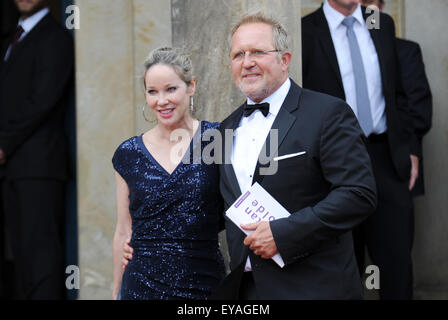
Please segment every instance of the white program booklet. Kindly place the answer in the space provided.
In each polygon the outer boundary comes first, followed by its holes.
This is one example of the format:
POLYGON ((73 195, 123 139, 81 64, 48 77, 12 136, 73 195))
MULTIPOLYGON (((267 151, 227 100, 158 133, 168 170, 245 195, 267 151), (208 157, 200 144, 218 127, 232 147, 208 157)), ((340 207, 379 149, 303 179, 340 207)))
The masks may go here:
MULTIPOLYGON (((247 235, 251 234, 254 231, 248 231, 241 228, 242 224, 254 223, 264 221, 272 221, 281 218, 285 218, 291 215, 290 213, 258 183, 254 183, 251 188, 239 197, 226 212, 226 216, 233 222, 247 235)), ((282 269, 285 264, 279 253, 277 253, 272 258, 282 269)))

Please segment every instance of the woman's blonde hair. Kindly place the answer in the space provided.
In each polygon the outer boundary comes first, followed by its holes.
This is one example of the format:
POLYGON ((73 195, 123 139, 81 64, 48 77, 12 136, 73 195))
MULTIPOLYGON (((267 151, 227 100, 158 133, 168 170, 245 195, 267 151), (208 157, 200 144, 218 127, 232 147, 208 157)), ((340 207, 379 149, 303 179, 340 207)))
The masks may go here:
POLYGON ((152 66, 160 64, 171 66, 179 77, 189 86, 192 80, 194 79, 192 63, 188 55, 184 53, 181 49, 166 47, 160 47, 150 52, 144 63, 144 69, 143 80, 144 88, 146 88, 145 77, 147 72, 152 66))

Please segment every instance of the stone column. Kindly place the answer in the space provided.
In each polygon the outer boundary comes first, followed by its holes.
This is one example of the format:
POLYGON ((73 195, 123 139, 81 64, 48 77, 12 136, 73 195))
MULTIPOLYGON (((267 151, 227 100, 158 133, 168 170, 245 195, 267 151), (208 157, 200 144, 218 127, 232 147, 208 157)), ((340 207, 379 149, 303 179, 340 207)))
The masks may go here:
MULTIPOLYGON (((144 119, 142 113, 142 109, 145 104, 144 88, 142 80, 143 74, 143 64, 150 51, 158 47, 165 46, 172 46, 171 4, 170 1, 150 0, 133 0, 134 23, 134 36, 133 40, 134 58, 134 91, 136 134, 140 134, 147 131, 154 126, 154 123, 147 123, 144 119)), ((152 121, 151 113, 146 106, 146 115, 148 120, 152 121)))
POLYGON ((431 131, 426 135, 423 141, 425 190, 425 195, 415 199, 415 243, 413 252, 414 260, 415 294, 416 299, 448 299, 448 193, 447 189, 448 175, 448 111, 447 107, 448 95, 448 53, 447 49, 448 35, 445 31, 446 17, 448 13, 448 2, 444 0, 423 1, 415 0, 406 0, 405 5, 405 38, 418 42, 421 46, 427 74, 433 96, 433 123, 431 131))
POLYGON ((133 57, 132 43, 133 45, 132 2, 117 0, 106 1, 82 0, 76 2, 80 9, 81 28, 75 32, 76 50, 76 91, 77 113, 78 186, 79 256, 81 280, 80 299, 106 299, 111 297, 112 262, 112 240, 116 213, 114 202, 114 176, 110 160, 114 149, 119 141, 113 137, 125 137, 134 134, 133 57))

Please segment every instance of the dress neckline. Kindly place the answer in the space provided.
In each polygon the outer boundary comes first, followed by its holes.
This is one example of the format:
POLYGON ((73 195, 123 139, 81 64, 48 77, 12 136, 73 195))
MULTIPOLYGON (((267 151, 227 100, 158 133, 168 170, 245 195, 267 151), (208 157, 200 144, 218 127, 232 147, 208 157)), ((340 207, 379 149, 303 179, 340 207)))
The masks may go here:
POLYGON ((192 148, 193 148, 193 142, 194 142, 197 135, 201 133, 202 129, 203 121, 199 121, 198 127, 196 131, 191 139, 188 147, 186 151, 182 157, 180 161, 175 168, 171 173, 166 170, 152 155, 149 150, 144 143, 143 138, 143 132, 141 135, 137 136, 137 141, 139 146, 150 161, 151 161, 161 169, 165 174, 169 176, 173 176, 184 163, 185 158, 190 156, 192 148))

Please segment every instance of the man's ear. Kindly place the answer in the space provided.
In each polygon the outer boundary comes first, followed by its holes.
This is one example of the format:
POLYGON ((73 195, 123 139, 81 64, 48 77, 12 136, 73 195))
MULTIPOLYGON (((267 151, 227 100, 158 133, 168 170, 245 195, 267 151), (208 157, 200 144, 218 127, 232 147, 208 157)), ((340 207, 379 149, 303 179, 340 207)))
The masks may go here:
POLYGON ((292 58, 292 53, 288 51, 283 52, 281 59, 282 65, 282 67, 283 71, 287 71, 292 58))

